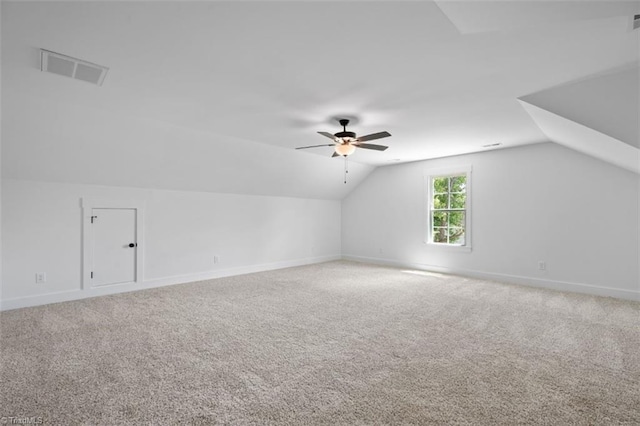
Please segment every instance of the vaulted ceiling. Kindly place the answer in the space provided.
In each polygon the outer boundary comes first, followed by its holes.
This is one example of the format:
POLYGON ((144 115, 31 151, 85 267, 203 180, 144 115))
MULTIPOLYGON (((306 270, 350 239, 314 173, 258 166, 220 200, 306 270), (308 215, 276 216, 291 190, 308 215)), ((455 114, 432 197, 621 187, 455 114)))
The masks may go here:
POLYGON ((594 131, 638 153, 638 80, 639 30, 631 31, 631 16, 640 13, 639 1, 575 2, 508 1, 484 2, 384 1, 134 2, 2 2, 2 172, 4 177, 94 184, 341 199, 377 166, 485 150, 484 145, 514 146, 566 138, 549 127, 553 119, 541 117, 546 113, 594 131), (331 157, 331 147, 297 151, 293 148, 327 142, 317 131, 338 132, 337 117, 352 117, 351 130, 363 134, 386 130, 392 134, 385 152, 359 150, 349 158, 348 184, 343 183, 345 160, 331 157), (40 47, 110 67, 102 87, 40 71, 40 47))

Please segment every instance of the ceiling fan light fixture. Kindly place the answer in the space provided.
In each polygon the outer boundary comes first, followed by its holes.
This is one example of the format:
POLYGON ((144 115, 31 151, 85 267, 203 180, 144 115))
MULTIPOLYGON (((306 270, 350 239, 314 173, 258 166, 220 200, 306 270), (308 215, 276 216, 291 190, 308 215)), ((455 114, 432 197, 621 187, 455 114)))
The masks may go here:
POLYGON ((305 149, 328 146, 333 146, 335 151, 331 157, 343 156, 346 157, 354 153, 356 148, 383 151, 387 149, 387 146, 368 143, 362 143, 388 137, 392 135, 385 131, 357 137, 355 132, 347 131, 346 127, 349 122, 349 119, 341 119, 339 124, 343 126, 343 131, 334 134, 320 130, 319 134, 332 140, 333 144, 326 144, 298 147, 295 149, 305 149))
POLYGON ((340 144, 336 145, 335 150, 336 153, 340 155, 345 157, 354 153, 356 148, 357 147, 348 143, 343 143, 345 144, 340 144))

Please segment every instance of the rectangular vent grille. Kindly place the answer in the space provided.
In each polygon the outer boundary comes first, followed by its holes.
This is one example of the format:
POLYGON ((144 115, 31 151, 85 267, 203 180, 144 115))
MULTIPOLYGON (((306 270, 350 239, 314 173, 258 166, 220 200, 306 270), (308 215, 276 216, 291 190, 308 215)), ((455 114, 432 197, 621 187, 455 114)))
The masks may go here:
POLYGON ((41 49, 41 70, 87 82, 101 86, 107 74, 108 68, 103 66, 99 65, 43 49, 41 49))
POLYGON ((633 28, 634 30, 640 28, 640 15, 634 15, 633 22, 633 28))

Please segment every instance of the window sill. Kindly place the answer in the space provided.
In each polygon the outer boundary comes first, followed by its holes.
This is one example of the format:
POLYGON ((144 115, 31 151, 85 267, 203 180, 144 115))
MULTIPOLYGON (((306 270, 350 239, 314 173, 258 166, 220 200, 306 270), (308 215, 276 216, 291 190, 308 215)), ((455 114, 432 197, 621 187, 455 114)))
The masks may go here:
POLYGON ((424 242, 425 245, 430 248, 434 248, 446 250, 451 251, 463 252, 470 253, 472 250, 471 246, 468 246, 445 244, 436 243, 424 242))

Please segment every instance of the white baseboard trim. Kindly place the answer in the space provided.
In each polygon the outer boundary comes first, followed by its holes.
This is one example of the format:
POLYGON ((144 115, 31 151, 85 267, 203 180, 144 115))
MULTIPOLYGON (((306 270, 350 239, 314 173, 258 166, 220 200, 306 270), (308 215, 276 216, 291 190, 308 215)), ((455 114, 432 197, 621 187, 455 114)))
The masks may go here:
POLYGON ((166 286, 240 275, 306 265, 326 262, 342 259, 341 255, 328 255, 269 263, 237 267, 184 275, 152 279, 140 282, 114 285, 83 290, 79 289, 3 300, 0 301, 0 311, 36 306, 102 296, 129 292, 166 286))
POLYGON ((541 279, 539 278, 481 271, 452 268, 418 263, 406 262, 401 261, 352 255, 343 255, 341 259, 381 265, 443 273, 481 279, 549 289, 602 296, 636 301, 640 301, 640 291, 612 288, 581 283, 541 279))

